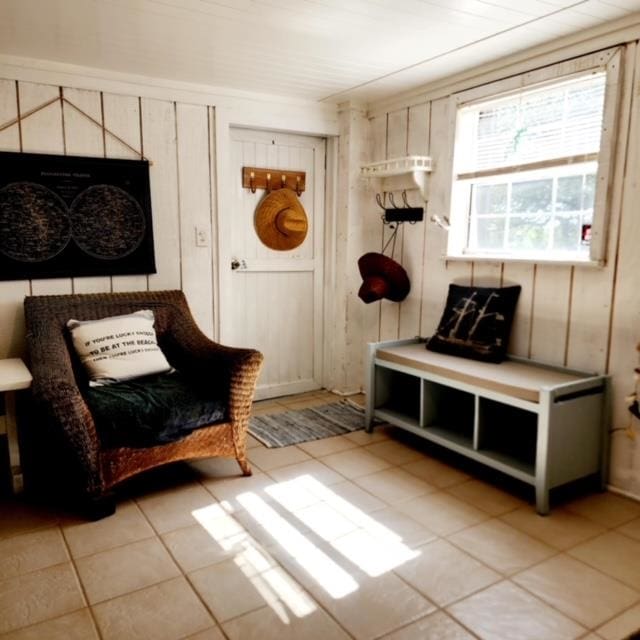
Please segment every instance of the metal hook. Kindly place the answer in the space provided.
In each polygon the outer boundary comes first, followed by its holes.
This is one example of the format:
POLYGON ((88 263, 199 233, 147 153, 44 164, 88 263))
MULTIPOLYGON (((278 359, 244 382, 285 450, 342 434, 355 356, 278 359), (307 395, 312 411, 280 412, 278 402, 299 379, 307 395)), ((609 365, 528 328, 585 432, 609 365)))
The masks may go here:
POLYGON ((402 198, 404 205, 405 208, 409 208, 410 206, 408 203, 406 190, 403 190, 402 193, 402 198))
POLYGON ((255 193, 256 191, 255 178, 255 172, 251 171, 253 172, 250 172, 250 178, 249 182, 251 193, 255 193))
POLYGON ((272 188, 271 187, 271 173, 267 173, 266 176, 266 189, 267 193, 270 193, 272 188))
POLYGON ((389 199, 393 207, 397 209, 399 208, 396 204, 394 200, 393 193, 391 192, 389 192, 389 199))
POLYGON ((376 201, 380 208, 384 211, 386 211, 386 192, 383 192, 382 196, 380 193, 376 193, 376 201))
POLYGON ((281 188, 285 188, 286 186, 286 174, 282 174, 281 177, 281 188))
POLYGON ((298 197, 300 197, 302 192, 300 185, 301 181, 301 178, 298 174, 296 177, 296 186, 295 190, 298 197))

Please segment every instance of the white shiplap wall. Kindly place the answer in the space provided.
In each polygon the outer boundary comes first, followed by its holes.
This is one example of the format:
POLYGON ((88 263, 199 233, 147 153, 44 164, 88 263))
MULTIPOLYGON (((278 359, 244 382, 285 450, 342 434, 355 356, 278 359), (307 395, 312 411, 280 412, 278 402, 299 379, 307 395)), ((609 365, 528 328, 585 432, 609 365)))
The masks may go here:
POLYGON ((0 80, 0 126, 61 94, 133 148, 129 148, 71 107, 58 101, 0 133, 0 150, 94 156, 113 158, 140 158, 142 154, 152 160, 150 175, 157 274, 80 278, 64 278, 0 282, 0 357, 19 356, 24 353, 24 325, 22 303, 25 295, 146 290, 181 288, 187 296, 192 311, 200 327, 209 335, 213 336, 213 266, 212 211, 215 195, 213 180, 213 106, 176 103, 172 101, 12 80, 0 80), (207 233, 207 247, 195 247, 195 226, 207 233))
MULTIPOLYGON (((362 331, 366 340, 391 339, 433 334, 442 311, 448 285, 452 281, 481 284, 488 279, 499 282, 516 282, 522 286, 509 352, 517 355, 579 369, 610 373, 613 381, 612 408, 613 418, 611 484, 640 498, 640 447, 624 433, 630 419, 623 397, 633 389, 633 368, 639 364, 635 346, 640 342, 640 289, 637 284, 637 275, 640 271, 640 219, 638 215, 640 162, 640 58, 637 43, 631 42, 625 46, 623 91, 617 140, 611 205, 607 263, 603 269, 510 263, 448 262, 443 258, 446 251, 447 234, 431 223, 403 226, 395 256, 406 267, 412 282, 412 293, 401 305, 385 302, 377 303, 377 322, 363 324, 362 331)), ((447 215, 452 177, 448 173, 453 146, 451 125, 453 101, 445 95, 429 101, 419 102, 414 99, 405 107, 387 111, 374 110, 370 124, 372 161, 416 153, 431 155, 436 168, 430 178, 428 214, 447 215)), ((377 222, 377 242, 366 250, 379 250, 388 234, 377 222)), ((640 441, 640 431, 636 420, 636 430, 640 441)))

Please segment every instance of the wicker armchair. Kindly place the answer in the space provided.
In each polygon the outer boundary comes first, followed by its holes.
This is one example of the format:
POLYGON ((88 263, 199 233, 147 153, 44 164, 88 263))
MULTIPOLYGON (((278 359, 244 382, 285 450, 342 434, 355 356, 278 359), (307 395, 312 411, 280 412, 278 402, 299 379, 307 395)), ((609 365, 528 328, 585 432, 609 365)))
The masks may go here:
POLYGON ((27 297, 24 302, 27 332, 27 343, 33 377, 32 393, 34 416, 28 428, 31 438, 45 442, 55 440, 61 444, 74 471, 75 482, 89 505, 95 505, 89 516, 101 517, 114 511, 114 504, 110 497, 110 488, 129 477, 162 464, 187 459, 219 456, 236 458, 244 475, 252 474, 246 456, 246 434, 256 382, 263 358, 259 351, 226 347, 210 341, 196 326, 182 291, 149 292, 40 296, 27 297), (153 309, 159 345, 172 366, 200 380, 210 380, 228 400, 226 422, 199 428, 177 441, 144 448, 123 447, 107 448, 101 445, 93 418, 81 391, 84 373, 71 344, 65 323, 71 318, 87 320, 129 313, 143 308, 153 309))

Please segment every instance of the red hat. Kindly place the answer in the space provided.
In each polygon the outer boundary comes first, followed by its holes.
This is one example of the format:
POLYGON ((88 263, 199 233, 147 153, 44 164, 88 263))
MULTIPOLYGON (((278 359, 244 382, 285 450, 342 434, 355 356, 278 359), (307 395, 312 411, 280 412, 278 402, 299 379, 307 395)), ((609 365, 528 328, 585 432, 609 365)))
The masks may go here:
POLYGON ((359 297, 367 304, 383 298, 396 302, 404 301, 410 290, 410 281, 404 268, 394 260, 380 253, 370 252, 362 256, 358 261, 358 265, 363 282, 358 293, 359 297))

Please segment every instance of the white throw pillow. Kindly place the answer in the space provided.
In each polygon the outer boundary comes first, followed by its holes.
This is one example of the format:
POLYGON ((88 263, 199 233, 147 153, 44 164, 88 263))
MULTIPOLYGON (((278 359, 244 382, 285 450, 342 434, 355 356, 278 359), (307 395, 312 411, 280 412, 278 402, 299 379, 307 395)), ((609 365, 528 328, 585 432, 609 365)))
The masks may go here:
POLYGON ((141 310, 130 314, 103 318, 98 320, 82 321, 71 319, 67 322, 72 338, 74 347, 89 376, 91 386, 103 385, 158 373, 169 372, 172 368, 157 344, 157 338, 154 326, 154 313, 150 310, 141 310))

